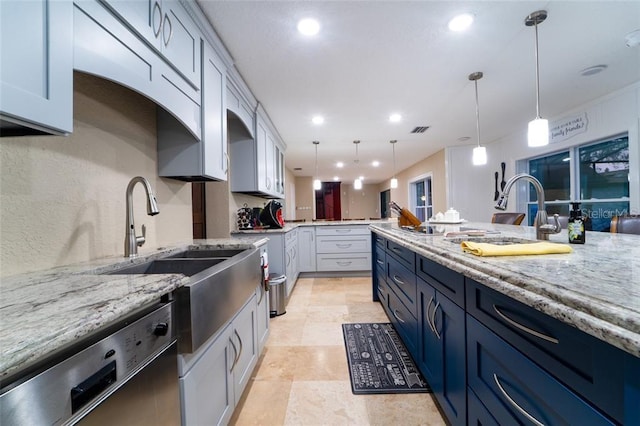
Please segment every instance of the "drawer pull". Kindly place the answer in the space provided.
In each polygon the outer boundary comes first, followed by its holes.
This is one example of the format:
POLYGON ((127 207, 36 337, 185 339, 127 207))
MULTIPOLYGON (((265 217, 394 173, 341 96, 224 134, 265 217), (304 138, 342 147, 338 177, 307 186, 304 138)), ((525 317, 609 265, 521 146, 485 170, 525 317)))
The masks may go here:
POLYGON ((553 337, 548 336, 530 328, 518 323, 505 315, 494 303, 493 307, 495 312, 504 320, 513 326, 517 328, 534 336, 554 344, 558 344, 559 340, 553 337))
POLYGON ((431 322, 433 326, 433 330, 435 334, 439 341, 441 339, 441 335, 440 334, 437 330, 437 327, 435 322, 435 318, 437 309, 441 306, 439 301, 438 301, 435 306, 433 310, 431 318, 431 322))
POLYGON ((398 316, 397 312, 398 311, 394 309, 392 313, 393 313, 394 317, 400 322, 404 324, 405 323, 407 322, 403 320, 398 316))
POLYGON ((405 282, 401 280, 398 276, 394 274, 392 278, 393 278, 393 280, 399 284, 404 285, 405 283, 405 282))
POLYGON ((350 261, 337 261, 336 263, 340 266, 347 266, 351 265, 352 262, 350 261))
POLYGON ((336 229, 335 232, 340 233, 349 233, 352 231, 349 229, 336 229))
POLYGON ((431 296, 427 306, 426 313, 426 319, 429 326, 431 330, 435 333, 435 329, 433 324, 432 323, 429 313, 429 309, 431 306, 435 297, 431 296))
POLYGON ((378 259, 376 259, 377 263, 381 265, 384 265, 384 262, 382 260, 378 259))
POLYGON ((352 245, 353 244, 340 243, 336 243, 336 247, 342 249, 346 249, 351 247, 352 245))
POLYGON ((498 376, 494 372, 493 377, 496 384, 503 395, 511 405, 515 408, 530 421, 537 426, 544 426, 544 424, 535 418, 525 410, 516 403, 507 393, 500 383, 498 376))

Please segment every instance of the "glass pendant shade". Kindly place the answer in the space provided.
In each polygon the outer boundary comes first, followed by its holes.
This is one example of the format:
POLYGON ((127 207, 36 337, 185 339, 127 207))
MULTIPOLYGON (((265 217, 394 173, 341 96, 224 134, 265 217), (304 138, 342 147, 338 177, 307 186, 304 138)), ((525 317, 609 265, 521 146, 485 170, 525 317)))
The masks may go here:
POLYGON ((362 189, 362 180, 358 178, 354 180, 354 189, 358 190, 362 189))
POLYGON ((549 133, 548 120, 537 117, 537 118, 529 122, 528 127, 528 147, 538 147, 548 145, 549 141, 549 133))
POLYGON ((320 190, 322 188, 322 184, 321 180, 317 179, 316 178, 313 182, 313 189, 316 190, 320 190))
POLYGON ((390 182, 390 186, 393 190, 394 189, 398 187, 398 179, 394 177, 394 179, 393 177, 390 182))
POLYGON ((318 178, 318 154, 317 150, 318 150, 319 141, 313 141, 312 143, 314 144, 315 148, 315 175, 316 177, 313 182, 313 189, 316 190, 321 190, 322 186, 321 180, 319 179, 318 178))
POLYGON ((487 162, 487 156, 486 147, 482 146, 478 146, 473 149, 473 155, 472 157, 473 165, 485 165, 487 162))

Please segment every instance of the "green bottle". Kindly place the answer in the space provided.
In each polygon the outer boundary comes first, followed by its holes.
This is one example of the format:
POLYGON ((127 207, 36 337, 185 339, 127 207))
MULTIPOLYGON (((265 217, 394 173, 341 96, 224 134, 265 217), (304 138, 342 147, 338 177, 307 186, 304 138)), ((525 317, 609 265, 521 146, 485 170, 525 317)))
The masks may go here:
POLYGON ((567 226, 568 232, 568 237, 569 243, 578 244, 585 244, 585 233, 584 218, 580 209, 580 202, 571 202, 571 208, 567 226))

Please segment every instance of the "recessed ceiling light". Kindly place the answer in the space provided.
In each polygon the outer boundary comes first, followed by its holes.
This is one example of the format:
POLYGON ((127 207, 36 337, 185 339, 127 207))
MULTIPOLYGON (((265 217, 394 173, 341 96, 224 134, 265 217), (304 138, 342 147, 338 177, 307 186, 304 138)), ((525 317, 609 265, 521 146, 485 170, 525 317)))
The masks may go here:
POLYGON ((395 113, 396 114, 391 114, 389 117, 389 121, 392 122, 400 122, 402 118, 403 117, 399 114, 395 113))
POLYGON ((334 181, 338 181, 341 179, 337 176, 334 176, 333 179, 334 181))
POLYGON ((376 160, 377 161, 373 161, 372 164, 373 167, 378 167, 380 164, 380 162, 376 160))
POLYGON ((319 116, 314 116, 312 119, 312 123, 316 125, 319 125, 324 123, 324 117, 317 115, 319 116))
POLYGON ((299 21, 297 25, 297 28, 300 33, 307 36, 312 36, 318 34, 320 27, 319 22, 314 19, 310 18, 306 18, 299 21))
POLYGON ((337 168, 341 168, 344 167, 344 163, 342 162, 337 162, 336 165, 337 168))
POLYGON ((585 76, 590 76, 601 72, 605 70, 608 66, 603 64, 599 64, 601 65, 598 65, 586 68, 580 71, 580 75, 585 76))
POLYGON ((457 31, 455 32, 463 31, 469 28, 473 22, 474 18, 473 15, 467 13, 465 14, 458 15, 451 19, 448 24, 448 28, 452 31, 457 31))

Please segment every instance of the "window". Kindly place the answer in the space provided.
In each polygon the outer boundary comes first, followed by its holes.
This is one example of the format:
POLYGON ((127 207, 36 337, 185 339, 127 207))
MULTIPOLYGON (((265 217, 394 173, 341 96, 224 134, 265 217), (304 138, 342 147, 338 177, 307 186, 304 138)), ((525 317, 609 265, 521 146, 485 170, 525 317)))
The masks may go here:
MULTIPOLYGON (((541 182, 545 191, 546 209, 549 215, 556 213, 567 216, 569 212, 569 202, 575 200, 581 202, 581 210, 589 219, 587 226, 596 231, 609 231, 611 216, 629 213, 629 153, 628 136, 624 135, 603 141, 575 147, 570 150, 528 160, 529 173, 541 182)), ((532 225, 537 211, 537 203, 535 191, 530 190, 527 206, 529 224, 532 225)))
POLYGON ((424 221, 433 216, 432 197, 431 175, 427 175, 425 176, 421 176, 410 182, 410 201, 411 205, 410 209, 415 215, 419 219, 424 222, 424 221))

